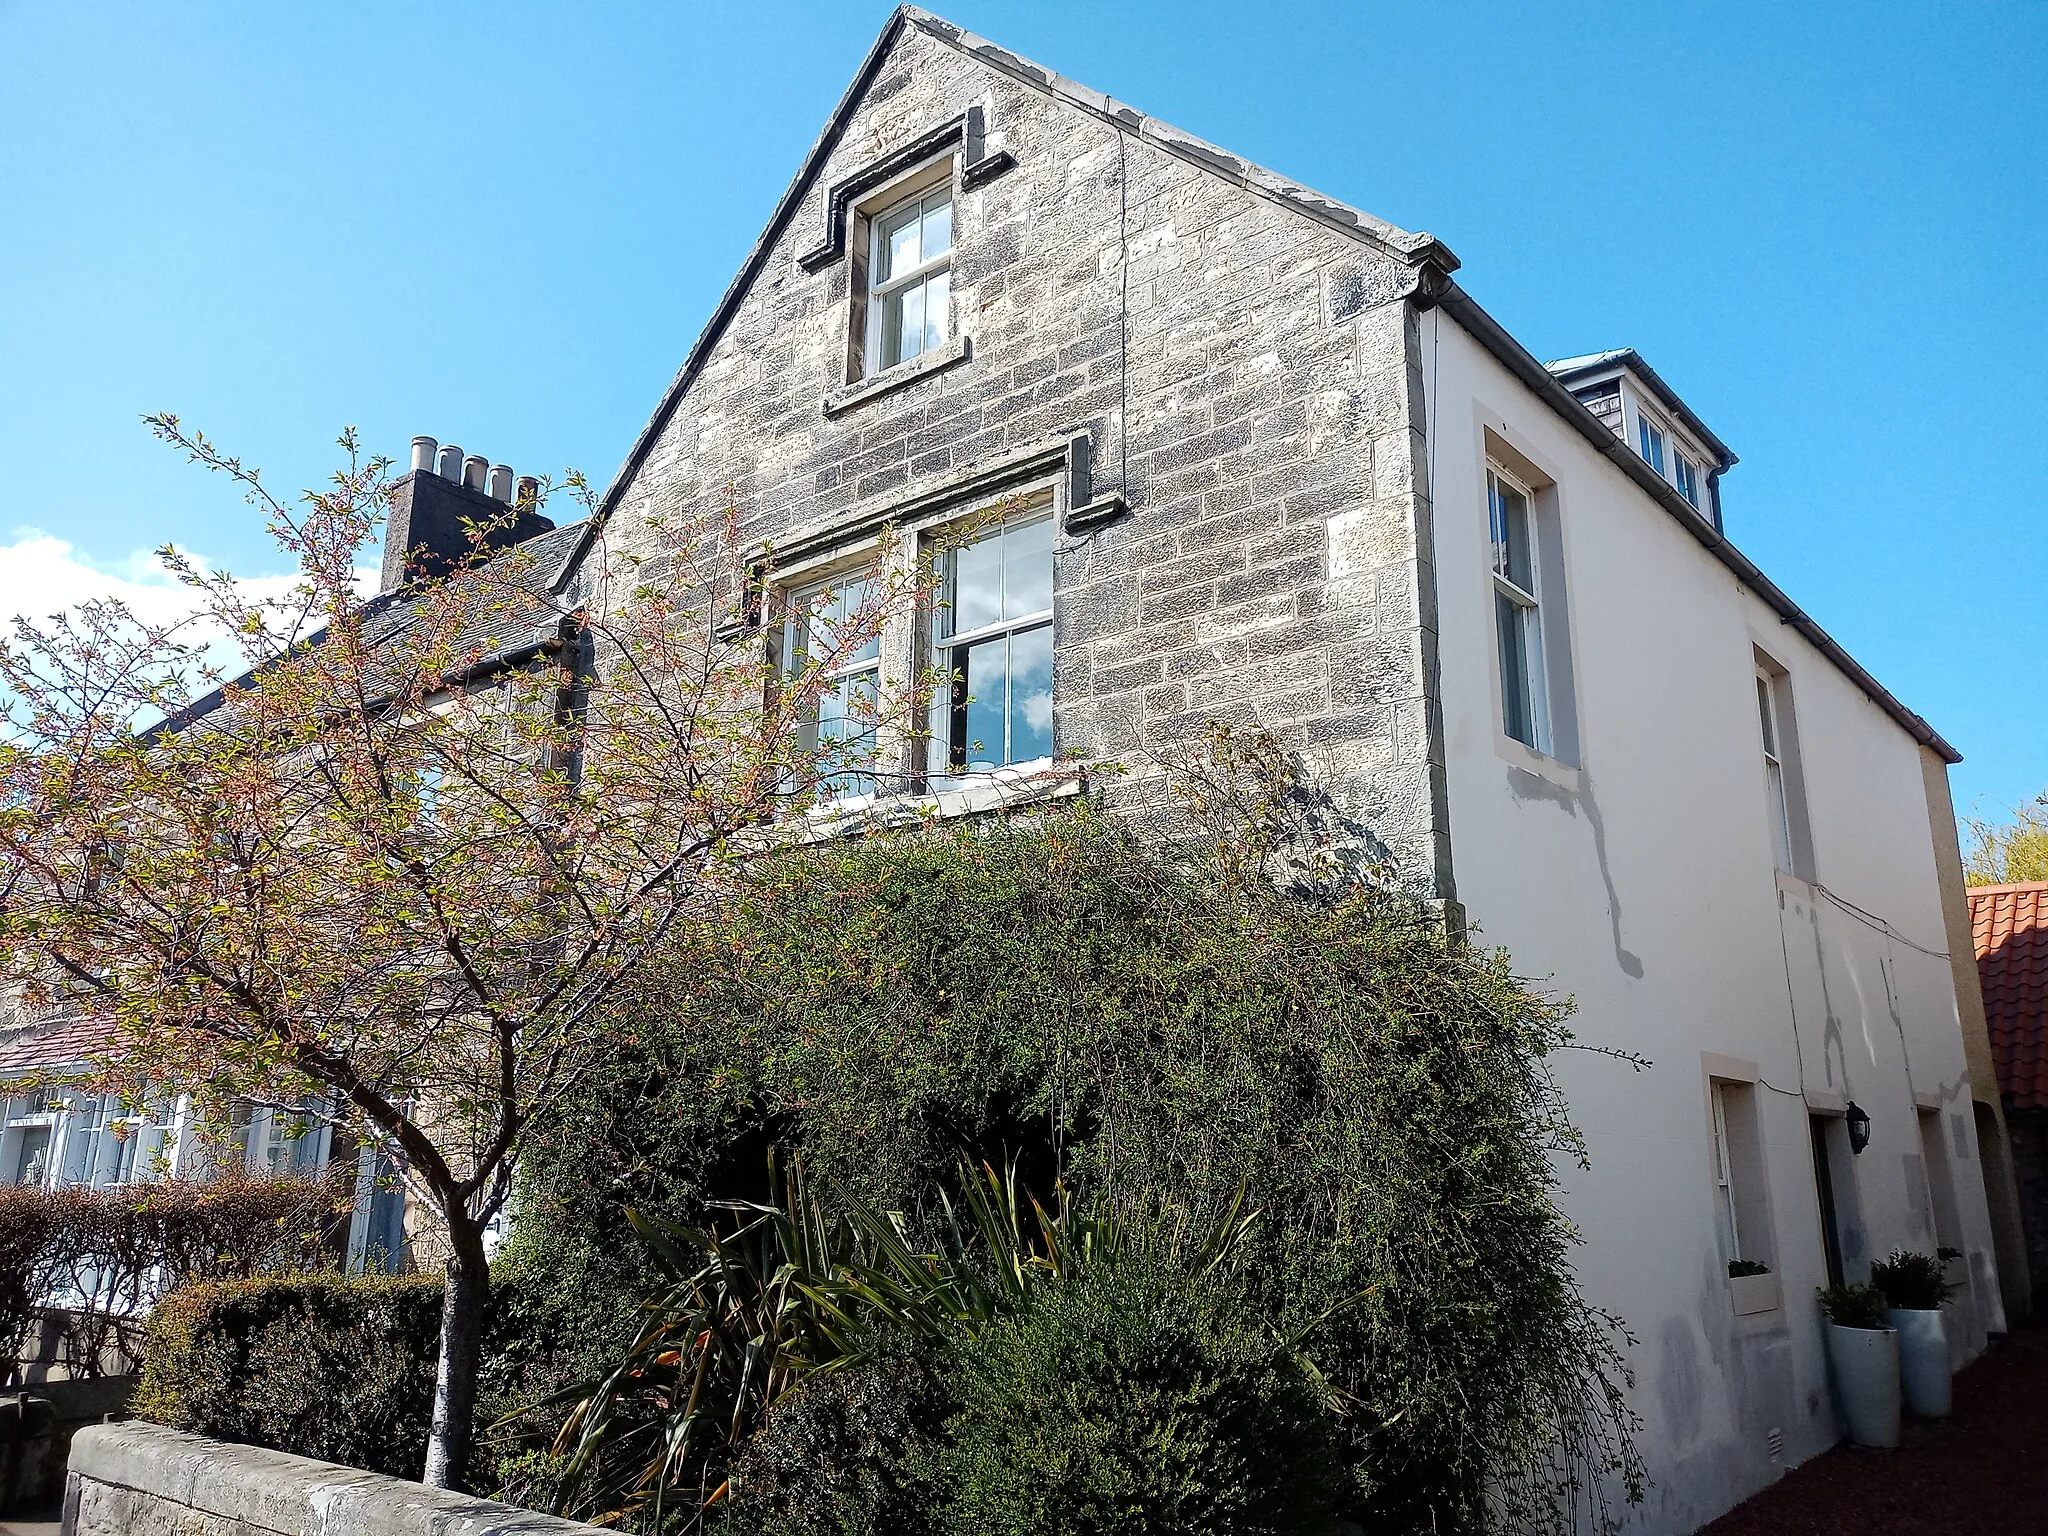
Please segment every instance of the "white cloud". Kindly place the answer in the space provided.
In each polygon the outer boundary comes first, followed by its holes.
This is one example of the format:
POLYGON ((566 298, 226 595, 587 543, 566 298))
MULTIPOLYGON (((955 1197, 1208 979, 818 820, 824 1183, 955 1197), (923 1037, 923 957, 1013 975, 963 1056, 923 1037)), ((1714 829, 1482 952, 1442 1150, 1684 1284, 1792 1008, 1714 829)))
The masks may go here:
MULTIPOLYGON (((0 629, 11 630, 13 617, 23 614, 36 623, 95 599, 120 599, 144 624, 168 624, 192 615, 197 605, 195 593, 166 571, 153 550, 136 550, 119 562, 98 561, 63 538, 35 527, 20 527, 0 547, 0 629)), ((180 636, 193 641, 210 638, 207 660, 232 675, 243 669, 241 652, 210 624, 180 636)), ((239 585, 251 598, 283 598, 299 581, 296 572, 245 577, 239 585)), ((376 590, 377 572, 358 570, 358 590, 366 595, 376 590)), ((192 556, 203 569, 210 565, 203 557, 192 556)))

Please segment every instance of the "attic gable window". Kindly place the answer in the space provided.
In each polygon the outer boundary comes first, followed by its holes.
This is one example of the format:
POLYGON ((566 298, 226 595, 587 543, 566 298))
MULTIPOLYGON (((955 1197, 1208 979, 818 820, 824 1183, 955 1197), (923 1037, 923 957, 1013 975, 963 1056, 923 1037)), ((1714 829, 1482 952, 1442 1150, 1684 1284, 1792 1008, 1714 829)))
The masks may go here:
POLYGON ((950 179, 893 205, 872 217, 868 296, 867 373, 874 375, 943 347, 950 335, 950 289, 953 237, 953 193, 950 179))

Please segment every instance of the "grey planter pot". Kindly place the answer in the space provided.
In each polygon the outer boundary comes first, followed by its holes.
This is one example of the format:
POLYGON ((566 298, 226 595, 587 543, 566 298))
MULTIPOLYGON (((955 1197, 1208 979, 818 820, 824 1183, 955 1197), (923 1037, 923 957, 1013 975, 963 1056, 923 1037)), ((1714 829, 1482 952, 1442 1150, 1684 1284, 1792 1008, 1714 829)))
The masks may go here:
POLYGON ((1951 1366, 1942 1312, 1932 1309, 1889 1309, 1888 1318, 1897 1333, 1903 1401, 1907 1410, 1920 1417, 1941 1418, 1948 1416, 1952 1407, 1951 1366))
POLYGON ((1891 1329, 1858 1329, 1827 1323, 1826 1330, 1828 1353, 1838 1400, 1852 1441, 1866 1447, 1895 1448, 1900 1442, 1901 1400, 1898 1333, 1891 1329))

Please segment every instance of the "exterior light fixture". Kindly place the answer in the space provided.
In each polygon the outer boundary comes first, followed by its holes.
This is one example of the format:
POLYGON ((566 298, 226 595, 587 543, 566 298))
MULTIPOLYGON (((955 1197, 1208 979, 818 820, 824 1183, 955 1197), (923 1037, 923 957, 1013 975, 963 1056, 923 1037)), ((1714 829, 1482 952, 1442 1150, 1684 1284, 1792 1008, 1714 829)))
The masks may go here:
POLYGON ((1871 1121, 1869 1115, 1852 1100, 1846 1107, 1845 1116, 1847 1132, 1852 1154, 1862 1154, 1869 1142, 1871 1121))

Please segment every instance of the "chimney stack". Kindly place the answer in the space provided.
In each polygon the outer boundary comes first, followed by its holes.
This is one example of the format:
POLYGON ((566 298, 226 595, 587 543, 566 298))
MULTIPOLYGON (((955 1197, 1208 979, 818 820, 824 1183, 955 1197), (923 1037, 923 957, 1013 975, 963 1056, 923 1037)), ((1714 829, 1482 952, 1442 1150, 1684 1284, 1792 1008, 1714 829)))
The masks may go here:
POLYGON ((555 528, 554 522, 536 510, 538 481, 532 476, 516 477, 510 465, 492 465, 483 455, 465 455, 461 447, 421 435, 412 439, 411 471, 394 484, 386 528, 380 591, 389 592, 419 577, 443 575, 475 559, 478 551, 465 522, 487 528, 485 551, 503 550, 555 528))

